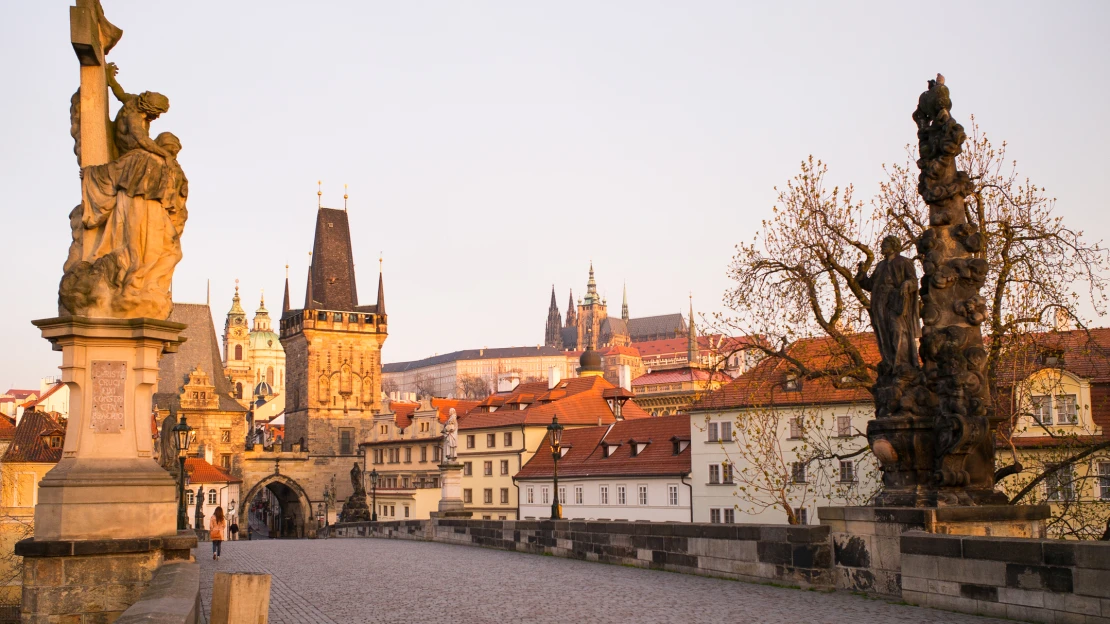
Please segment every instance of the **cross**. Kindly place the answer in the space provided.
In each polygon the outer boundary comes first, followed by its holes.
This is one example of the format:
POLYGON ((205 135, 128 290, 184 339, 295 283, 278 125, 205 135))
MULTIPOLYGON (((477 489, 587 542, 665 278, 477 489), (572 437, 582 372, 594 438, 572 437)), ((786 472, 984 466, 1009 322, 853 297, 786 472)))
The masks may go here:
POLYGON ((99 0, 76 0, 76 6, 70 7, 71 42, 80 63, 80 129, 81 167, 107 163, 110 159, 108 97, 108 89, 105 56, 122 36, 122 31, 106 20, 99 0))

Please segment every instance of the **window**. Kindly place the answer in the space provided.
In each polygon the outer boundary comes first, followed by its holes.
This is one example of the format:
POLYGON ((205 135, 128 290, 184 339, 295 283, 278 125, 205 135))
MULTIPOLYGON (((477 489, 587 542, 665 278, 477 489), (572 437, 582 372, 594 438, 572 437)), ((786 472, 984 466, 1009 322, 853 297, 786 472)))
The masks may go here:
POLYGON ((648 504, 648 487, 645 485, 638 485, 638 504, 645 506, 648 504))
POLYGON ((466 436, 466 448, 471 449, 475 448, 475 435, 471 434, 466 436))
POLYGON ((1078 419, 1076 395, 1059 395, 1055 397, 1057 421, 1058 424, 1077 424, 1078 419))
POLYGON ((463 476, 472 476, 472 462, 463 462, 463 476))
POLYGON ((463 503, 472 503, 473 498, 472 495, 472 490, 468 488, 463 490, 463 503))
POLYGON ((792 471, 791 479, 793 483, 806 483, 806 464, 803 462, 793 462, 791 465, 791 473, 792 471))
POLYGON ((405 459, 405 463, 412 463, 412 448, 407 446, 404 450, 405 459))
POLYGON ((493 492, 492 488, 486 488, 483 492, 483 500, 484 504, 493 504, 493 492))
POLYGON ((794 417, 789 419, 790 435, 790 439, 799 439, 803 437, 802 433, 803 431, 802 425, 800 417, 794 417))
POLYGON ((208 505, 214 505, 218 503, 218 495, 216 489, 210 489, 208 492, 208 505))
POLYGON ((501 504, 509 504, 509 488, 500 488, 500 500, 501 504))
POLYGON ((733 483, 733 464, 727 462, 722 464, 721 470, 722 474, 721 481, 723 483, 733 483))
POLYGON ((496 434, 490 433, 492 434, 487 434, 486 438, 486 444, 487 448, 494 448, 496 444, 496 434))
POLYGON ((675 506, 679 505, 679 486, 671 483, 668 487, 668 504, 671 506, 675 506))
POLYGON ((190 490, 186 490, 186 499, 187 505, 191 507, 195 505, 195 493, 190 490))
POLYGON ((731 428, 732 422, 719 422, 720 432, 720 440, 723 442, 731 442, 733 439, 731 428))
POLYGON ((429 423, 427 422, 421 422, 419 428, 419 432, 424 433, 429 432, 429 423))
POLYGON ((409 519, 410 515, 410 510, 409 506, 405 505, 404 508, 404 517, 409 519))
POLYGON ((221 443, 231 443, 231 429, 220 429, 220 439, 221 443))
POLYGON ((709 484, 720 484, 720 465, 715 463, 709 465, 709 484))
POLYGON ((608 485, 599 485, 599 504, 604 505, 609 505, 609 496, 608 485))
POLYGON ((577 484, 574 488, 574 492, 575 504, 582 505, 583 503, 583 487, 577 484))
POLYGON ((1051 425, 1053 421, 1051 411, 1051 397, 1045 396, 1034 396, 1032 400, 1033 416, 1036 422, 1047 425, 1051 425))
POLYGON ((856 477, 854 469, 854 462, 850 460, 842 460, 840 463, 840 482, 856 482, 856 477))
POLYGON ((549 493, 549 489, 546 485, 541 488, 541 504, 549 504, 550 502, 549 493))
POLYGON ((534 504, 534 487, 529 485, 526 489, 526 502, 529 504, 534 504))
POLYGON ((717 508, 710 508, 710 523, 717 524, 721 523, 721 509, 717 508))
POLYGON ((243 399, 243 386, 241 382, 237 382, 235 386, 235 398, 239 399, 243 399))
POLYGON ((491 515, 483 515, 482 518, 484 520, 488 520, 492 519, 491 515))
POLYGON ((388 433, 388 426, 387 424, 383 424, 379 426, 379 434, 382 435, 387 435, 388 433))
POLYGON ((1110 500, 1110 462, 1099 462, 1097 465, 1097 472, 1099 476, 1098 482, 1099 498, 1102 500, 1110 500))
POLYGON ((243 359, 243 350, 242 345, 235 345, 234 353, 235 353, 234 359, 238 361, 243 359))
POLYGON ((507 520, 507 516, 503 515, 499 515, 498 518, 498 520, 505 521, 503 520, 507 520))
POLYGON ((508 448, 512 447, 513 443, 513 432, 505 432, 503 438, 504 447, 508 448))
POLYGON ((712 422, 708 424, 708 442, 714 442, 719 440, 719 436, 718 423, 712 422))
POLYGON ((626 499, 626 487, 623 485, 617 485, 617 505, 623 505, 627 504, 626 499))
MULTIPOLYGON (((1075 480, 1074 465, 1069 465, 1053 472, 1045 478, 1046 498, 1052 501, 1070 501, 1075 499, 1075 480)), ((1054 467, 1050 465, 1045 468, 1050 469, 1054 467)))
POLYGON ((438 445, 433 447, 433 461, 438 462, 441 460, 442 452, 442 447, 438 445))
POLYGON ((420 449, 420 462, 423 463, 427 461, 427 447, 423 445, 420 449))
POLYGON ((483 465, 483 474, 486 476, 492 476, 493 472, 492 465, 492 461, 485 461, 483 465))
POLYGON ((391 517, 396 515, 395 510, 395 506, 391 504, 389 508, 390 512, 389 514, 391 517))
POLYGON ((837 437, 851 437, 852 435, 851 417, 847 415, 837 416, 837 437))
POLYGON ((500 460, 500 475, 509 475, 509 460, 500 460))
POLYGON ((339 428, 340 455, 350 455, 354 453, 354 430, 351 428, 339 428))
POLYGON ((725 508, 721 510, 722 512, 722 522, 731 524, 735 522, 735 510, 732 508, 725 508))
POLYGON ((231 466, 231 454, 221 454, 220 459, 220 463, 221 467, 225 470, 230 470, 231 466))
POLYGON ((808 524, 808 516, 807 509, 803 507, 794 509, 794 513, 796 517, 798 524, 803 525, 808 524))

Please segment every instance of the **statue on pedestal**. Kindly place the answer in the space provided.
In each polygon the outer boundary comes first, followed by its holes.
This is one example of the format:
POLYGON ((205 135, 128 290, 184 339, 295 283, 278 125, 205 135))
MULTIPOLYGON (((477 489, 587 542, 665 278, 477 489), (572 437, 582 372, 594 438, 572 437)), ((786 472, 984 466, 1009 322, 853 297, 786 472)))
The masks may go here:
POLYGON ((443 463, 451 463, 457 459, 457 446, 458 430, 457 415, 455 409, 451 408, 449 411, 449 416, 448 420, 443 427, 443 463))

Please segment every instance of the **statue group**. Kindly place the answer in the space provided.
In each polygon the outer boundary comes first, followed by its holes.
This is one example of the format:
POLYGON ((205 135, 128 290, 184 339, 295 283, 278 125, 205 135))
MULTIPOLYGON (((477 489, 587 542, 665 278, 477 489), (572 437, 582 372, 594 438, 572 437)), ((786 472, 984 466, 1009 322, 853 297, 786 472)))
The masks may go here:
POLYGON ((985 369, 987 357, 980 326, 986 317, 985 303, 979 293, 986 280, 987 264, 982 253, 982 239, 975 224, 968 223, 964 203, 975 187, 967 173, 957 169, 955 162, 967 137, 963 128, 951 117, 951 98, 943 76, 938 74, 921 96, 912 117, 917 125, 919 148, 919 193, 929 207, 929 227, 915 241, 923 272, 919 288, 914 261, 901 255, 901 240, 891 235, 882 240, 882 258, 870 274, 862 263, 856 276, 861 286, 871 292, 870 315, 881 359, 873 391, 877 417, 868 424, 868 441, 883 470, 883 487, 875 503, 896 506, 973 505, 1005 503, 1005 497, 994 490, 994 421, 985 369))
POLYGON ((107 21, 98 1, 86 2, 95 16, 83 29, 75 28, 74 46, 82 63, 81 86, 71 99, 71 131, 80 168, 81 202, 69 214, 72 240, 59 290, 59 315, 66 316, 167 319, 172 307, 170 291, 174 268, 182 257, 180 240, 187 218, 188 182, 177 160, 182 144, 170 131, 150 137, 150 125, 169 109, 169 99, 157 92, 128 93, 117 83, 117 67, 103 59, 122 37, 122 31, 107 21), (112 123, 106 123, 108 89, 121 105, 112 123))

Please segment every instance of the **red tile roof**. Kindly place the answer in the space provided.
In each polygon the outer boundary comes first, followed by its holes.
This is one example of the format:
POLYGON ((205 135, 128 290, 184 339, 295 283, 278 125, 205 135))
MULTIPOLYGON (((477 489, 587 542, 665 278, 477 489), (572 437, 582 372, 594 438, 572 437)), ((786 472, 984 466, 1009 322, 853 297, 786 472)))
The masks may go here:
POLYGON ((24 411, 19 424, 15 429, 12 441, 2 457, 3 462, 56 463, 61 459, 63 447, 50 448, 49 441, 42 436, 50 432, 64 432, 64 426, 45 413, 36 411, 24 411))
MULTIPOLYGON (((687 354, 688 348, 688 339, 683 337, 637 342, 631 345, 636 348, 644 359, 666 355, 687 354)), ((742 337, 736 338, 716 334, 705 336, 697 336, 698 351, 716 351, 726 353, 733 350, 739 350, 751 342, 748 338, 742 337)))
POLYGON ((194 457, 188 457, 185 461, 185 468, 190 478, 190 482, 194 484, 225 483, 242 483, 242 480, 234 477, 221 468, 213 465, 202 458, 194 457))
MULTIPOLYGON (((568 393, 564 398, 545 403, 533 403, 523 410, 504 407, 494 412, 473 411, 459 423, 460 430, 528 424, 532 425, 549 424, 556 413, 563 425, 597 425, 599 421, 603 423, 615 422, 615 418, 603 396, 604 390, 616 387, 599 375, 562 380, 555 389, 568 393)), ((547 392, 547 382, 521 383, 510 395, 504 395, 509 401, 518 394, 543 394, 547 392)), ((626 419, 649 418, 649 414, 630 401, 621 412, 626 419)))
POLYGON ((15 425, 12 419, 5 415, 0 414, 0 441, 9 441, 13 439, 15 435, 15 425))
MULTIPOLYGON (((690 411, 738 408, 872 402, 872 396, 866 387, 835 383, 829 378, 810 380, 798 379, 799 390, 786 390, 787 378, 794 373, 785 359, 768 357, 752 369, 716 391, 710 393, 700 401, 691 406, 690 411)), ((789 347, 788 354, 816 371, 831 368, 843 362, 845 357, 837 343, 829 336, 799 340, 789 347)), ((880 358, 873 334, 865 333, 850 337, 867 364, 877 365, 880 358)))
POLYGON ((38 390, 17 389, 13 388, 6 391, 4 394, 12 396, 17 400, 25 400, 33 395, 37 395, 38 390))
POLYGON ((662 370, 644 374, 632 380, 632 387, 663 383, 674 383, 698 381, 707 381, 712 378, 722 382, 729 382, 733 379, 723 372, 717 371, 713 372, 703 369, 685 367, 677 369, 662 370))
POLYGON ((640 351, 634 346, 629 346, 613 345, 600 352, 604 356, 627 355, 635 357, 640 357, 641 355, 640 351))
MULTIPOLYGON (((456 411, 456 417, 460 419, 479 405, 479 401, 465 400, 432 398, 432 406, 438 410, 437 417, 440 423, 446 423, 449 418, 449 412, 453 407, 456 411)), ((391 401, 390 406, 396 415, 394 421, 398 428, 406 429, 412 425, 412 417, 419 407, 419 403, 404 401, 391 401)))
MULTIPOLYGON (((559 477, 650 476, 682 476, 691 472, 691 450, 688 445, 676 455, 674 440, 690 441, 690 419, 685 415, 620 421, 610 426, 574 428, 563 432, 562 445, 569 450, 559 459, 559 477), (633 458, 631 444, 633 440, 640 443, 649 442, 643 450, 633 458), (609 457, 605 456, 606 445, 618 445, 609 457)), ((517 474, 516 479, 539 479, 552 477, 553 459, 545 442, 542 447, 517 474)))

